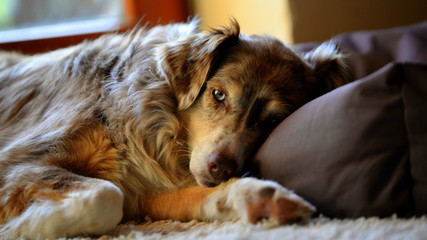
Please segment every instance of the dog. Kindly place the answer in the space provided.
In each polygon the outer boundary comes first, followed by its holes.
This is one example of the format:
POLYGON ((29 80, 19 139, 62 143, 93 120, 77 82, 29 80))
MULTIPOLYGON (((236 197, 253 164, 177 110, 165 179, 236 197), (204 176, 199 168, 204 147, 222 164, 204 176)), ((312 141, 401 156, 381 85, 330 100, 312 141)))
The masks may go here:
POLYGON ((247 163, 275 127, 295 110, 310 100, 346 83, 349 79, 344 57, 332 44, 323 44, 308 53, 299 53, 273 37, 265 35, 244 35, 235 19, 228 26, 204 32, 198 31, 198 19, 186 22, 159 26, 149 29, 139 28, 127 33, 105 35, 97 39, 59 50, 31 56, 7 52, 0 52, 0 239, 13 239, 19 237, 38 239, 104 234, 120 223, 144 218, 161 219, 215 221, 240 220, 252 223, 264 221, 277 225, 308 219, 316 208, 291 191, 272 181, 241 176, 247 163))

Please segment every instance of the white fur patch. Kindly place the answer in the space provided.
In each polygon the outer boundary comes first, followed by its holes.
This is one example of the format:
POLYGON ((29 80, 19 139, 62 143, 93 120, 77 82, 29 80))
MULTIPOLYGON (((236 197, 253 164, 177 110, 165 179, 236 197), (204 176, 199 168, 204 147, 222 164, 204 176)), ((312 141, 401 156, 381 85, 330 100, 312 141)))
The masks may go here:
POLYGON ((337 45, 331 42, 324 42, 318 46, 314 49, 304 55, 304 58, 309 60, 312 64, 318 64, 319 61, 330 61, 336 59, 338 59, 337 60, 346 58, 346 55, 338 51, 337 45))
POLYGON ((122 218, 123 214, 122 210, 123 206, 123 195, 120 189, 113 184, 107 181, 96 179, 92 179, 88 181, 89 185, 88 189, 78 191, 74 191, 68 194, 67 197, 59 201, 45 200, 40 200, 31 204, 24 213, 4 225, 0 231, 0 239, 13 239, 19 237, 31 239, 52 239, 60 237, 66 237, 75 236, 81 234, 102 234, 112 229, 119 223, 122 218), (21 234, 18 236, 13 234, 21 234))

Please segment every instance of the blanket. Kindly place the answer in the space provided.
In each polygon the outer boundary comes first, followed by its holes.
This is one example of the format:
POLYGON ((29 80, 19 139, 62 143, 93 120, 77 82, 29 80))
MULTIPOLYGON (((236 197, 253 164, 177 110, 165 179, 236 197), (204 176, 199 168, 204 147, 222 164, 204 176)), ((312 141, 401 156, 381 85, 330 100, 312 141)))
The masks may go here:
MULTIPOLYGON (((315 218, 305 225, 291 225, 274 228, 270 228, 262 223, 255 225, 239 222, 211 223, 197 222, 199 221, 181 222, 168 220, 151 222, 153 221, 148 220, 143 224, 138 225, 130 224, 120 226, 108 234, 97 238, 100 240, 107 240, 111 239, 118 240, 188 240, 196 239, 215 240, 261 240, 275 240, 298 239, 302 240, 309 239, 326 239, 330 240, 339 239, 367 240, 388 239, 409 239, 413 240, 422 239, 426 239, 427 233, 427 218, 400 219, 393 216, 389 218, 381 219, 373 217, 369 218, 347 219, 342 220, 323 217, 315 218)), ((89 238, 73 238, 76 240, 90 239, 89 238)))

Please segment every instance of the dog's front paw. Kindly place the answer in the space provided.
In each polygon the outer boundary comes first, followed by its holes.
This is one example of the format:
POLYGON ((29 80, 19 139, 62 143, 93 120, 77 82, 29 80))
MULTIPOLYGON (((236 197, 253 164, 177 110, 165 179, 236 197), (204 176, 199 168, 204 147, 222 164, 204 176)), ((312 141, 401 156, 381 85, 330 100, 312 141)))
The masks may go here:
POLYGON ((272 225, 278 225, 299 222, 307 220, 315 210, 315 207, 291 191, 272 181, 260 180, 252 178, 243 178, 241 179, 233 180, 222 189, 211 196, 210 213, 215 215, 220 219, 230 219, 235 220, 240 219, 247 222, 254 223, 265 221, 272 225))
POLYGON ((291 191, 274 182, 248 178, 240 179, 230 186, 230 190, 229 194, 235 195, 233 202, 233 208, 238 212, 242 219, 252 223, 255 223, 264 220, 274 223, 280 224, 284 224, 304 221, 310 217, 315 210, 313 206, 291 191))

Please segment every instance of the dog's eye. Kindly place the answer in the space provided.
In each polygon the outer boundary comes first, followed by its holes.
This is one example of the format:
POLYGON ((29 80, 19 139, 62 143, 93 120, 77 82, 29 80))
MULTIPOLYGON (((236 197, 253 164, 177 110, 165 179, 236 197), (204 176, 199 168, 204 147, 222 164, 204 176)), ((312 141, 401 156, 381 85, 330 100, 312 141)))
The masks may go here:
POLYGON ((272 126, 276 126, 283 120, 280 118, 273 118, 271 120, 270 118, 270 123, 272 126))
POLYGON ((222 91, 221 91, 217 89, 214 89, 212 93, 216 100, 220 102, 224 102, 226 98, 225 92, 224 94, 222 91))
POLYGON ((275 118, 274 118, 270 120, 270 123, 273 125, 277 125, 279 121, 279 119, 275 118))

